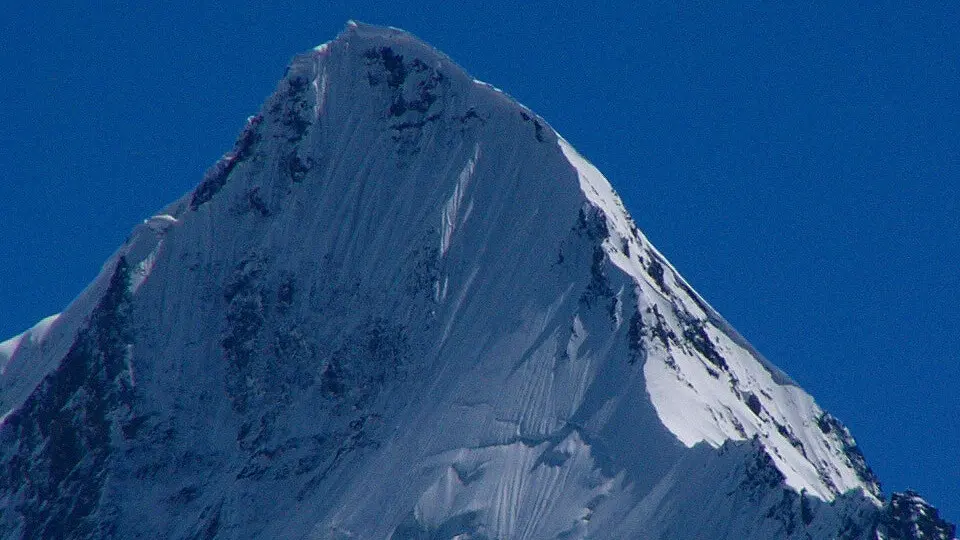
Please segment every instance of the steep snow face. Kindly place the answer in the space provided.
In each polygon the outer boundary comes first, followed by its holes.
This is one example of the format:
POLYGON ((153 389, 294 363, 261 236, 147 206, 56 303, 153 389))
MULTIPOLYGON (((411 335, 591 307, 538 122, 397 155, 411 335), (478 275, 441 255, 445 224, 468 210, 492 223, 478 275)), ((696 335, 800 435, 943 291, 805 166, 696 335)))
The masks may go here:
POLYGON ((26 340, 29 344, 36 345, 40 344, 45 338, 50 328, 53 324, 58 319, 60 314, 54 314, 43 319, 36 324, 30 329, 23 333, 0 343, 0 361, 5 363, 10 360, 19 348, 22 342, 26 340))
POLYGON ((877 484, 846 429, 754 350, 699 297, 638 231, 605 178, 538 117, 495 88, 472 79, 445 56, 402 31, 351 23, 340 37, 295 58, 278 88, 195 190, 137 227, 96 280, 47 330, 3 343, 0 435, 0 530, 4 537, 383 538, 873 538, 884 515, 877 484))
POLYGON ((639 340, 646 358, 644 369, 648 392, 662 422, 688 447, 704 441, 717 448, 726 441, 760 437, 763 447, 786 478, 787 484, 799 492, 805 491, 827 501, 848 490, 861 489, 870 496, 879 497, 879 485, 863 461, 847 431, 832 432, 824 422, 825 415, 808 394, 773 369, 748 346, 740 345, 737 334, 729 335, 722 320, 647 241, 634 225, 608 181, 564 140, 560 139, 561 150, 577 171, 583 193, 605 215, 610 234, 604 244, 608 257, 620 270, 631 276, 645 301, 634 315, 637 334, 648 334, 639 340))

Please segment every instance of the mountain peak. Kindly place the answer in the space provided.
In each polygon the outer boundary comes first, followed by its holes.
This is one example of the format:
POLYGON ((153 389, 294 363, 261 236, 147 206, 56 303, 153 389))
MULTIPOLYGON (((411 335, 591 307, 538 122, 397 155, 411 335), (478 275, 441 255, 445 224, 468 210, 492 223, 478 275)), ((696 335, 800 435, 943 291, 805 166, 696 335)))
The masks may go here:
POLYGON ((409 32, 402 29, 390 26, 381 26, 354 20, 348 20, 343 30, 334 41, 349 40, 354 38, 382 40, 386 42, 395 43, 415 43, 422 47, 432 49, 432 47, 409 32))
POLYGON ((446 68, 452 69, 455 74, 466 76, 465 72, 446 55, 411 33, 401 29, 393 27, 376 25, 350 20, 338 36, 334 39, 317 46, 311 51, 306 52, 299 56, 309 56, 313 53, 325 53, 341 47, 338 53, 349 54, 351 50, 362 49, 366 55, 368 49, 378 50, 384 46, 395 50, 394 55, 399 56, 406 55, 417 58, 422 62, 433 64, 440 62, 444 63, 446 68))
POLYGON ((0 519, 2 536, 320 537, 461 538, 771 537, 868 538, 889 522, 889 530, 928 508, 907 496, 891 508, 848 429, 746 343, 687 283, 639 231, 605 177, 536 115, 501 92, 475 80, 442 54, 402 30, 351 23, 335 40, 295 57, 276 90, 194 190, 137 227, 90 287, 36 338, 5 342, 0 349, 8 361, 0 380, 0 402, 8 412, 0 423, 0 499, 9 502, 0 519))

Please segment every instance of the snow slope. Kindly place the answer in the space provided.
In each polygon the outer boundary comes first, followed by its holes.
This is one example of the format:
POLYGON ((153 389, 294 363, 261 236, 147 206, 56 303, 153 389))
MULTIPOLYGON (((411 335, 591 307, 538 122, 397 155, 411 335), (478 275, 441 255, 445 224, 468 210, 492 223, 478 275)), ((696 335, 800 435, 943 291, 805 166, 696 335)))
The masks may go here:
POLYGON ((637 229, 606 179, 540 118, 494 87, 475 81, 449 59, 403 31, 351 23, 337 39, 294 58, 278 88, 196 189, 137 227, 94 283, 49 326, 1 344, 0 404, 6 413, 0 428, 0 529, 4 537, 339 538, 950 538, 954 530, 914 493, 887 502, 847 429, 755 351, 696 294, 637 229))

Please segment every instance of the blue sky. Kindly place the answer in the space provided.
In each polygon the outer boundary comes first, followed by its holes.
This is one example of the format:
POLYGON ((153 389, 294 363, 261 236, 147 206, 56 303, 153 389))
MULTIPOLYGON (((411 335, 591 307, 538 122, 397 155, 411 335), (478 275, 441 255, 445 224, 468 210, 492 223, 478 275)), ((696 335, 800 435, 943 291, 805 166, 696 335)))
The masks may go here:
POLYGON ((960 103, 960 9, 959 3, 829 2, 819 6, 756 2, 500 2, 288 2, 282 8, 242 1, 227 7, 206 2, 10 2, 0 23, 0 103, 4 104, 0 137, 0 336, 12 336, 70 302, 137 222, 193 187, 209 165, 231 146, 244 121, 271 91, 292 55, 334 37, 349 18, 406 28, 450 55, 475 76, 500 87, 539 113, 607 175, 642 229, 688 279, 742 333, 850 427, 887 490, 918 489, 953 521, 960 520, 960 103))

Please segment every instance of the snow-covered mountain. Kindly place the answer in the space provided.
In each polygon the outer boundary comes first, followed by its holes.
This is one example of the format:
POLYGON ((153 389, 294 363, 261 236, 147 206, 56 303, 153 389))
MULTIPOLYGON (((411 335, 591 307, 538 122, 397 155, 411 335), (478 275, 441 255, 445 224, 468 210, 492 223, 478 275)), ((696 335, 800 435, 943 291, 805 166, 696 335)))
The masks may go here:
POLYGON ((914 492, 886 497, 847 429, 736 333, 685 281, 637 229, 606 179, 538 116, 488 84, 474 80, 444 55, 400 30, 350 23, 339 37, 295 58, 276 91, 196 189, 135 228, 95 281, 61 314, 0 345, 0 531, 4 538, 450 538, 529 539, 552 538, 952 538, 955 530, 914 492))

